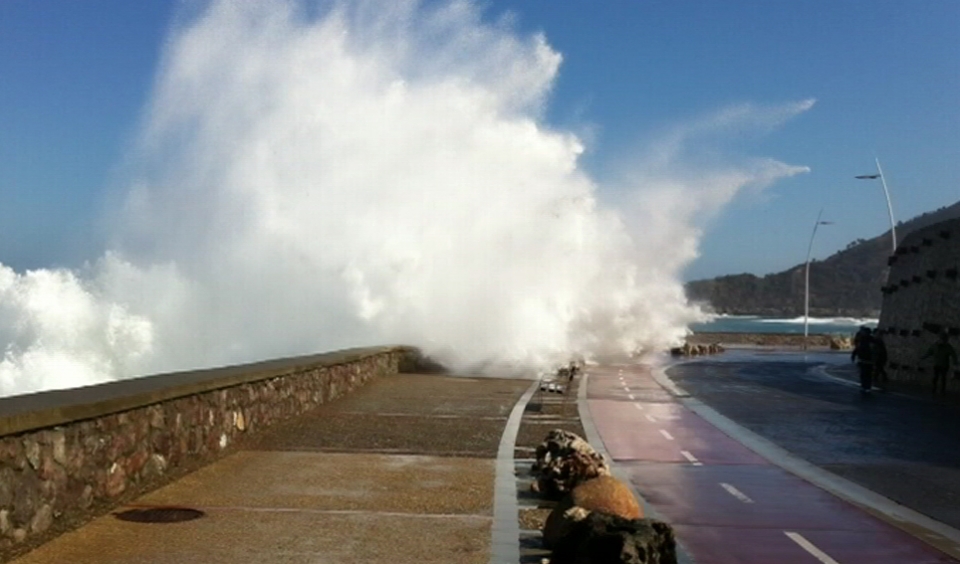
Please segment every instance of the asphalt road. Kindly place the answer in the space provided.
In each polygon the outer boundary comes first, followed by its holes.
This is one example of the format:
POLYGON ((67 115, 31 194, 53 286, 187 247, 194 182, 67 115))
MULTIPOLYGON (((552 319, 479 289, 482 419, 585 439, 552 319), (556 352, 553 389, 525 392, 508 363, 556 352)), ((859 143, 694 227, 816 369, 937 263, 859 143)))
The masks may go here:
POLYGON ((803 459, 955 528, 960 529, 960 406, 924 396, 878 393, 863 396, 853 382, 855 370, 845 353, 766 353, 759 351, 729 351, 723 354, 673 366, 667 372, 672 380, 696 398, 724 415, 803 459))

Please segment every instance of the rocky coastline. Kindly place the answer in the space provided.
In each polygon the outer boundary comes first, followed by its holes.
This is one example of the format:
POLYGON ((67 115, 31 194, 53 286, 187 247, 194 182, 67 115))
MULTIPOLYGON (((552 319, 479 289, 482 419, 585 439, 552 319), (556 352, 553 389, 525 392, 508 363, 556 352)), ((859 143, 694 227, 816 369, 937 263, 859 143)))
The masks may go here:
POLYGON ((691 345, 706 345, 717 344, 723 347, 743 347, 802 348, 806 342, 807 348, 816 348, 838 350, 850 349, 852 336, 841 336, 825 334, 811 334, 805 338, 802 334, 788 333, 741 333, 719 332, 702 332, 689 335, 686 340, 691 345))

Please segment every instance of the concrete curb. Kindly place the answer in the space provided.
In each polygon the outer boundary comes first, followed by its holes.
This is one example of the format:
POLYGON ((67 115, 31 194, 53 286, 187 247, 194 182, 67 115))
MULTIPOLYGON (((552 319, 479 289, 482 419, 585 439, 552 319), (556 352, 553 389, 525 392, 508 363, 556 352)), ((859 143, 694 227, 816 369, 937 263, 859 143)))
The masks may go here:
MULTIPOLYGON (((960 531, 906 507, 888 498, 807 462, 728 418, 701 402, 686 394, 677 398, 680 403, 728 435, 773 464, 893 525, 953 558, 960 559, 960 531)), ((664 367, 654 366, 652 370, 655 378, 661 385, 665 382, 678 389, 666 373, 664 367)), ((671 387, 664 386, 669 392, 671 387)))
POLYGON ((519 509, 517 497, 517 483, 514 456, 516 441, 523 414, 529 401, 540 384, 535 380, 515 404, 507 421, 499 444, 496 465, 493 517, 491 532, 490 564, 517 564, 520 560, 520 544, 519 509))

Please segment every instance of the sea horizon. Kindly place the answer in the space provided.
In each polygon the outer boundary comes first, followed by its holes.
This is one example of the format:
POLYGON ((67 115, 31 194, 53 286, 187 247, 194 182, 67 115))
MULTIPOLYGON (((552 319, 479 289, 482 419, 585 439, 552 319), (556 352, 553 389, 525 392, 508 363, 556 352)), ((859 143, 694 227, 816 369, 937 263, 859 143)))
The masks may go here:
MULTIPOLYGON (((804 316, 785 318, 781 318, 753 315, 736 315, 720 314, 708 322, 691 324, 690 329, 695 333, 773 333, 804 334, 804 316)), ((855 333, 861 326, 876 327, 879 319, 843 316, 829 317, 817 317, 809 316, 807 320, 808 334, 815 334, 845 335, 855 333)))

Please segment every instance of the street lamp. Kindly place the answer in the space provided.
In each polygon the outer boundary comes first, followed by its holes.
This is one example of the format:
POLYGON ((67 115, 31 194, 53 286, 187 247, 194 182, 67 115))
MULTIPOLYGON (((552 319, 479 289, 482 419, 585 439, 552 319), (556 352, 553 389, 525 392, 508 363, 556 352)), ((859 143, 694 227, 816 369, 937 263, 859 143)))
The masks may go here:
POLYGON ((829 225, 834 222, 828 221, 821 221, 823 209, 821 208, 814 226, 807 252, 805 275, 805 293, 804 316, 804 349, 807 349, 809 311, 809 286, 810 260, 812 247, 817 230, 820 225, 829 225))
POLYGON ((877 170, 877 174, 860 175, 855 177, 857 179, 875 179, 879 178, 881 181, 886 199, 891 227, 892 247, 893 252, 895 253, 897 248, 897 241, 893 211, 889 193, 878 158, 876 160, 877 170))

